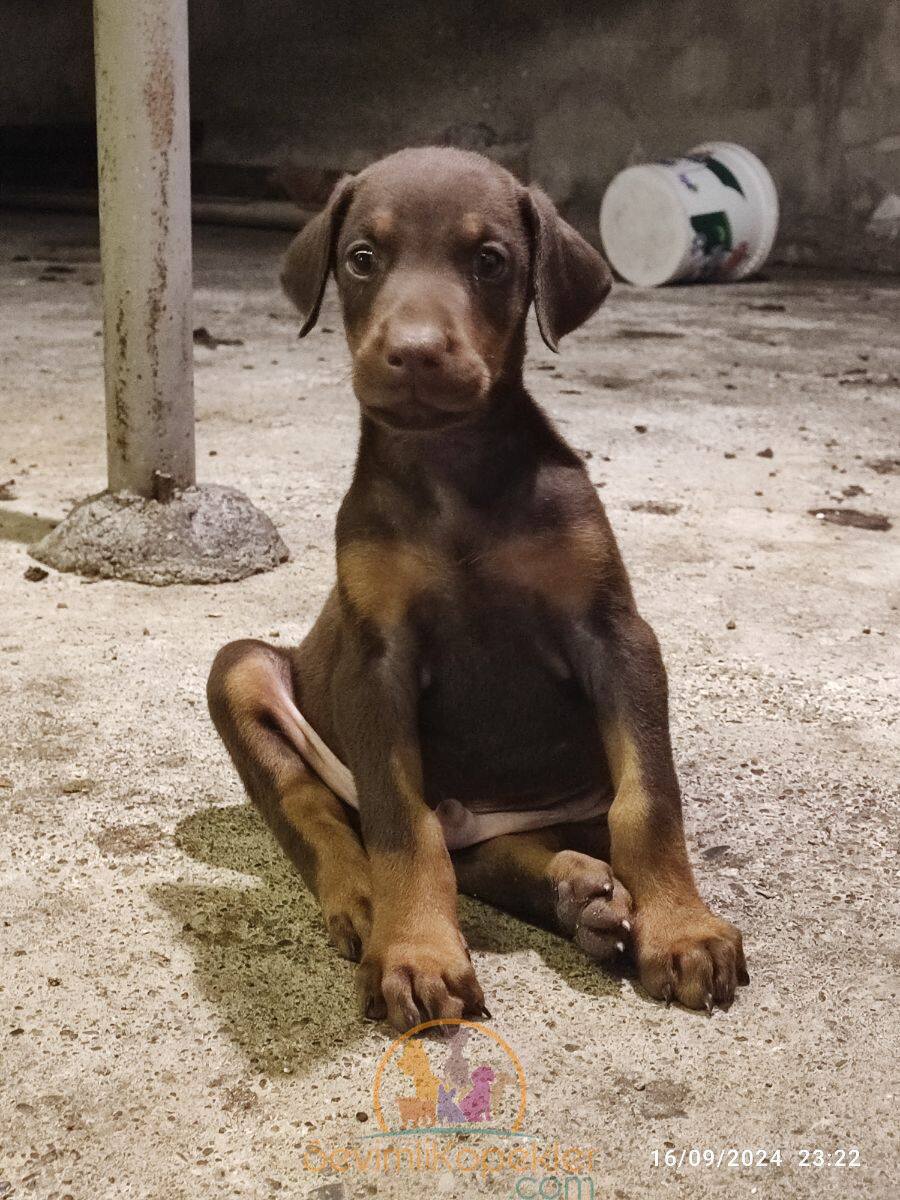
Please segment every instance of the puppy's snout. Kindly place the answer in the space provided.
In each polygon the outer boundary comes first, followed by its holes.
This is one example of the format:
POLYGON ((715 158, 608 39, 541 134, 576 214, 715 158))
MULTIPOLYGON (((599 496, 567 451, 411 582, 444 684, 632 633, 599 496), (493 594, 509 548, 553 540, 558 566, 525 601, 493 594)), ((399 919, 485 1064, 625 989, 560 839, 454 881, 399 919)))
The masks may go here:
POLYGON ((385 359, 392 371, 413 376, 437 371, 444 365, 452 350, 451 338, 437 326, 424 324, 404 327, 391 332, 386 339, 385 350, 385 359))
POLYGON ((460 303, 455 312, 449 304, 425 303, 415 295, 389 304, 392 296, 383 298, 385 314, 372 313, 371 323, 354 350, 354 386, 364 409, 378 421, 403 428, 424 428, 457 419, 479 408, 489 392, 490 374, 466 326, 466 312, 460 303))

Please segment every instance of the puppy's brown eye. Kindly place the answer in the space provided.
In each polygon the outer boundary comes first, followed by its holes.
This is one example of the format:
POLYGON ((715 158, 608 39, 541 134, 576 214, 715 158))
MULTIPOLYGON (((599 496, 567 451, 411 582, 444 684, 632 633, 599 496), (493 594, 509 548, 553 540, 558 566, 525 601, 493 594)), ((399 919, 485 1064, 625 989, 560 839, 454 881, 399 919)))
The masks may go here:
POLYGON ((362 279, 372 275, 376 266, 376 259, 375 254, 371 247, 365 246, 357 246, 350 250, 346 259, 346 264, 351 273, 362 279))
POLYGON ((492 282, 498 280, 505 274, 507 263, 505 255, 499 248, 490 245, 486 245, 479 248, 474 258, 474 272, 477 280, 492 282))

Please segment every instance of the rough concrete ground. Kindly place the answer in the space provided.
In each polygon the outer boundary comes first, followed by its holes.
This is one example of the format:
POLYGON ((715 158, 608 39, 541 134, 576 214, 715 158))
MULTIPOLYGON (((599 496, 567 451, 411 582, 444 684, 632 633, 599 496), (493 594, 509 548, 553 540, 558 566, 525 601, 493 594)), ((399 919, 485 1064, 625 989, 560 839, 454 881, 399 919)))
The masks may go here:
MULTIPOLYGON (((670 670, 674 732, 692 850, 704 894, 745 933, 753 982, 730 1011, 708 1018, 649 1002, 632 981, 600 973, 564 942, 468 901, 462 914, 497 1030, 518 1051, 528 1078, 528 1130, 595 1148, 594 1194, 604 1197, 874 1197, 897 1195, 898 1024, 897 1020, 898 578, 900 574, 900 291, 889 282, 777 274, 765 282, 642 293, 618 287, 602 313, 554 357, 532 336, 528 379, 573 444, 584 450, 620 538, 642 608, 659 632, 670 670), (782 1150, 783 1166, 653 1167, 653 1152, 694 1148, 782 1150), (806 511, 822 504, 888 514, 895 528, 877 532, 819 522, 806 511), (801 1150, 859 1147, 860 1167, 801 1166, 801 1150), (893 458, 894 474, 869 465, 893 458)), ((0 1196, 187 1198, 306 1196, 514 1195, 515 1177, 363 1176, 312 1175, 303 1165, 311 1137, 339 1146, 372 1125, 373 1070, 391 1038, 355 1016, 352 968, 330 950, 311 902, 248 805, 206 716, 202 687, 216 647, 245 634, 291 644, 307 629, 331 583, 333 517, 352 465, 357 418, 336 311, 329 302, 320 329, 303 342, 274 282, 284 236, 199 230, 196 325, 243 344, 196 349, 200 477, 240 487, 273 517, 294 556, 282 569, 232 585, 159 589, 59 575, 29 583, 25 545, 104 480, 97 248, 89 221, 5 217, 0 278, 0 483, 14 479, 0 508, 0 792, 2 843, 0 1196)))

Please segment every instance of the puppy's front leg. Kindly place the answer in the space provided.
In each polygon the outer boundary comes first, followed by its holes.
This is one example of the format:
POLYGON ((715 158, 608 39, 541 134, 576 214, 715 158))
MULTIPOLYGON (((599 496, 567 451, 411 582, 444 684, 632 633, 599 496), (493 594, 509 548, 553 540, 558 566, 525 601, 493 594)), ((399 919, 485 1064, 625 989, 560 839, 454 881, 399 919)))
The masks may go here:
POLYGON ((418 686, 414 649, 407 632, 398 629, 367 647, 362 637, 347 637, 335 679, 336 715, 347 761, 356 781, 363 838, 371 863, 374 923, 359 970, 359 991, 364 1014, 374 1019, 386 1018, 401 1032, 427 1019, 483 1014, 485 1001, 458 925, 456 877, 438 819, 424 801, 416 721, 418 686))
POLYGON ((609 814, 612 871, 630 891, 635 904, 635 948, 642 985, 655 997, 710 1011, 715 1003, 726 1007, 734 998, 736 985, 749 982, 739 930, 711 913, 696 888, 685 845, 680 794, 669 737, 667 679, 656 638, 649 626, 633 612, 608 620, 601 636, 592 638, 591 665, 593 688, 598 704, 602 736, 614 787, 614 798, 609 814))

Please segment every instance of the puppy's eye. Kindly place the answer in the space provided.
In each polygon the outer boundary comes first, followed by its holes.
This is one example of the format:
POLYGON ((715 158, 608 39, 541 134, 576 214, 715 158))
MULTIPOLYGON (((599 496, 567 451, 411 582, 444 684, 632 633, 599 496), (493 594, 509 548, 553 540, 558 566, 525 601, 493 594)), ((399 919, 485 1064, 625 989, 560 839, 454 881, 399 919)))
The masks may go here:
POLYGON ((374 273, 376 266, 376 257, 373 249, 368 246, 362 245, 351 248, 346 258, 346 264, 350 272, 357 277, 366 278, 374 273))
POLYGON ((499 280, 506 273, 507 261, 505 254, 498 247, 491 245, 484 245, 476 252, 474 260, 474 273, 477 279, 481 281, 493 282, 499 280))

